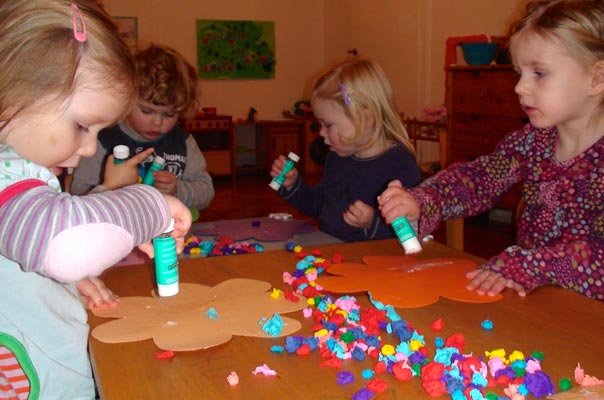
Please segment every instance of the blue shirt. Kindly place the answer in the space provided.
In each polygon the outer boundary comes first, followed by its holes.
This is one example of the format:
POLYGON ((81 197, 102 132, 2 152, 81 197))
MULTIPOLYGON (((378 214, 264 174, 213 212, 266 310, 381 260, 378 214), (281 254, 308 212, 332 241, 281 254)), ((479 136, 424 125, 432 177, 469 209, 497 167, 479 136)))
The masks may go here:
POLYGON ((395 145, 379 155, 371 158, 341 157, 334 152, 329 152, 321 182, 312 188, 299 179, 289 192, 283 186, 278 193, 287 201, 306 215, 317 218, 320 230, 341 240, 349 242, 378 239, 385 239, 395 237, 394 232, 382 219, 378 209, 377 198, 392 180, 400 180, 405 187, 413 187, 421 181, 421 174, 414 155, 402 145, 395 145), (357 199, 374 208, 374 218, 369 228, 358 228, 348 225, 343 218, 343 214, 357 199))

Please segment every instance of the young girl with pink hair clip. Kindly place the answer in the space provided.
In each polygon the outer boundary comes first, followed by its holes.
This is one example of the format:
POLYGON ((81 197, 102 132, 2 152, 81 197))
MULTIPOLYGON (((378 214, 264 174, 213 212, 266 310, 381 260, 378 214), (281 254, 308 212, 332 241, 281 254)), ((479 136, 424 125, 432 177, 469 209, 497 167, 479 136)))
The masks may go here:
POLYGON ((166 229, 171 219, 175 220, 174 235, 181 249, 191 222, 190 212, 181 202, 146 185, 135 185, 111 192, 81 197, 62 193, 56 176, 65 167, 76 167, 80 159, 94 154, 98 130, 117 122, 129 110, 134 94, 134 66, 127 47, 122 41, 110 18, 95 0, 12 0, 0 2, 0 278, 3 283, 0 299, 0 399, 92 399, 96 395, 87 351, 88 328, 86 312, 80 299, 88 306, 112 307, 118 300, 96 276, 128 254, 137 244, 152 257, 151 239, 166 229))

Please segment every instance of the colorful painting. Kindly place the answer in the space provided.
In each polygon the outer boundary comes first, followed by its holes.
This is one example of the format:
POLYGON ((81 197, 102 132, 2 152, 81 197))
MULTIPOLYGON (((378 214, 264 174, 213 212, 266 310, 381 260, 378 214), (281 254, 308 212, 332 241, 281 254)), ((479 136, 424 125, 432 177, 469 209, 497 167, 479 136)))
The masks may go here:
POLYGON ((196 20, 196 26, 198 49, 198 73, 201 78, 210 79, 270 79, 275 77, 275 45, 274 22, 249 21, 209 20, 196 20))

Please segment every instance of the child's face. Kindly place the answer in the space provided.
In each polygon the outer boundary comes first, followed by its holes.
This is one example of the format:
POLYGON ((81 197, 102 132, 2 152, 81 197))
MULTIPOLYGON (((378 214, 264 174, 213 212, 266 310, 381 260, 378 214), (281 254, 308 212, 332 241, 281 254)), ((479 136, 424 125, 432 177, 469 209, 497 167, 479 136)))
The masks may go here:
POLYGON ((96 152, 97 134, 101 129, 116 123, 128 107, 129 97, 107 85, 106 77, 101 78, 93 71, 81 68, 78 72, 78 83, 70 97, 64 100, 52 101, 48 98, 42 98, 35 104, 25 110, 6 126, 7 135, 4 142, 11 147, 22 157, 53 170, 57 174, 61 172, 61 168, 77 167, 80 158, 93 156, 96 152))
POLYGON ((356 127, 348 117, 340 104, 333 100, 314 97, 312 99, 312 107, 314 116, 320 121, 321 125, 320 135, 325 139, 325 143, 330 147, 330 150, 335 152, 342 157, 348 157, 357 153, 359 146, 355 143, 351 144, 342 142, 342 139, 348 139, 354 137, 356 131, 356 127))
POLYGON ((593 110, 594 99, 591 93, 592 78, 589 72, 565 51, 564 47, 551 39, 546 39, 532 32, 523 32, 520 37, 516 38, 512 50, 515 69, 519 72, 520 77, 515 89, 519 97, 520 104, 534 126, 542 128, 557 126, 559 130, 571 125, 576 121, 588 118, 593 110))
POLYGON ((179 113, 174 111, 172 106, 161 106, 139 99, 136 105, 127 117, 127 121, 130 125, 139 135, 148 140, 155 140, 171 131, 178 121, 179 113))

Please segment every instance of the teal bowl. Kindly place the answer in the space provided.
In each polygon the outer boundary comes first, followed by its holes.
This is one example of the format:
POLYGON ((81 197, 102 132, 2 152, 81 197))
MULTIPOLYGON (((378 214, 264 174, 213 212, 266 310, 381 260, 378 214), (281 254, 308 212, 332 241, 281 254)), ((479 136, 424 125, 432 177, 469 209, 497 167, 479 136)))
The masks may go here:
POLYGON ((478 43, 461 43, 461 46, 464 58, 469 65, 487 65, 491 64, 494 60, 496 56, 498 48, 498 43, 476 42, 478 43))

